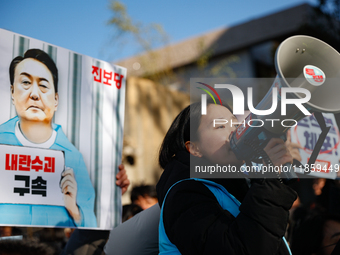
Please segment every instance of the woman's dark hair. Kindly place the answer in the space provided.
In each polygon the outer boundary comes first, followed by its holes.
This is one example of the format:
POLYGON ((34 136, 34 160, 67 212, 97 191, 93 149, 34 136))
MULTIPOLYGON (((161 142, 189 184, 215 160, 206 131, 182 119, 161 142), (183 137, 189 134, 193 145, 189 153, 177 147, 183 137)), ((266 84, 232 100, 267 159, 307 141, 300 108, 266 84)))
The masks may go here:
POLYGON ((24 57, 20 56, 18 56, 12 60, 9 69, 10 82, 12 86, 14 82, 14 79, 15 69, 18 64, 25 59, 30 58, 35 59, 42 63, 48 68, 52 75, 55 92, 56 94, 58 91, 58 70, 54 62, 47 53, 39 49, 30 49, 25 52, 24 57))
MULTIPOLYGON (((180 112, 171 125, 162 143, 159 154, 159 162, 160 166, 164 169, 166 165, 170 162, 175 154, 179 151, 185 151, 186 149, 185 142, 190 141, 198 141, 198 135, 197 131, 200 124, 201 118, 201 103, 197 102, 192 104, 188 106, 180 112)), ((231 108, 227 104, 223 104, 226 108, 232 112, 231 108)), ((208 100, 207 105, 215 103, 212 101, 208 100)))

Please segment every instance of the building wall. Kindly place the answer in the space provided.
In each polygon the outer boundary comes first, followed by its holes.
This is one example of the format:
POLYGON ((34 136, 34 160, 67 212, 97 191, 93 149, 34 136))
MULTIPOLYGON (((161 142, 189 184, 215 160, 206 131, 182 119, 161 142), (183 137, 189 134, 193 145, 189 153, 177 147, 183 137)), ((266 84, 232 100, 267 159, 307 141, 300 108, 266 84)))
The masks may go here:
MULTIPOLYGON (((172 122, 179 112, 190 104, 189 95, 184 93, 173 90, 149 80, 140 78, 131 77, 127 81, 125 117, 123 153, 123 162, 127 171, 129 178, 131 182, 130 191, 133 185, 148 184, 156 184, 162 172, 161 168, 158 165, 158 152, 163 139, 172 122)), ((129 192, 123 198, 123 204, 130 203, 129 192)))
POLYGON ((210 59, 208 55, 206 60, 198 61, 192 64, 177 68, 173 70, 173 74, 172 81, 168 79, 161 80, 162 84, 171 86, 175 88, 189 93, 190 89, 190 79, 193 78, 224 78, 222 77, 234 78, 255 77, 255 72, 251 55, 249 50, 243 50, 229 54, 218 56, 210 59))

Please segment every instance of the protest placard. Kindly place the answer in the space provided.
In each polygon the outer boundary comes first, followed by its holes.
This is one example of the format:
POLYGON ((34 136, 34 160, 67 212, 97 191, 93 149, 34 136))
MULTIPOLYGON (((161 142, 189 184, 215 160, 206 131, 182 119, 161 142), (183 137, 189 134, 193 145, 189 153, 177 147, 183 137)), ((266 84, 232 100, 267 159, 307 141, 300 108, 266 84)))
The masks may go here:
POLYGON ((38 40, 0 29, 0 105, 1 109, 0 118, 0 177, 1 181, 0 208, 0 225, 42 226, 73 227, 100 229, 110 229, 121 222, 121 191, 115 184, 115 178, 121 159, 123 134, 126 69, 38 40))
MULTIPOLYGON (((338 128, 333 114, 327 113, 323 113, 324 118, 327 126, 331 126, 331 128, 322 146, 319 154, 316 160, 314 165, 311 169, 310 175, 321 178, 326 178, 335 179, 339 171, 339 165, 340 153, 339 149, 340 137, 338 128)), ((297 126, 291 128, 291 134, 292 142, 297 143, 302 146, 303 149, 300 149, 301 159, 302 157, 301 164, 306 165, 311 155, 316 143, 318 138, 321 133, 321 129, 317 121, 313 115, 310 115, 299 121, 297 126)))
POLYGON ((22 146, 4 145, 0 145, 0 163, 1 169, 4 169, 1 174, 0 185, 0 203, 30 204, 47 205, 64 206, 62 191, 56 192, 61 189, 59 188, 62 177, 62 173, 65 168, 64 154, 62 151, 36 148, 22 146))

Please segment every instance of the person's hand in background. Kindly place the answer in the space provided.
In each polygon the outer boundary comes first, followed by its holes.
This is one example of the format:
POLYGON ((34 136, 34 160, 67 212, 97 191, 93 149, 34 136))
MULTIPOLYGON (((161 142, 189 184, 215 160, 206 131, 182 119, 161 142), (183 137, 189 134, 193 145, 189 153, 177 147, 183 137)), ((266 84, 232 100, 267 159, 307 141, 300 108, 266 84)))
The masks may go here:
POLYGON ((116 176, 116 185, 120 187, 122 191, 122 195, 126 192, 130 184, 130 182, 126 173, 126 171, 123 164, 120 164, 118 167, 119 171, 116 176))

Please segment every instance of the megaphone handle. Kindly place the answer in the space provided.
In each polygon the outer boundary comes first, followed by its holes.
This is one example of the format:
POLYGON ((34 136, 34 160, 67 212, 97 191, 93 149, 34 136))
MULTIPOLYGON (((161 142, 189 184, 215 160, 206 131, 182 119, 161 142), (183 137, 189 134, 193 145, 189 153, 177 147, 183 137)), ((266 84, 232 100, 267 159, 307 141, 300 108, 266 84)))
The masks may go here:
MULTIPOLYGON (((288 162, 289 163, 287 163, 283 165, 281 173, 276 173, 278 178, 282 183, 289 184, 293 180, 298 178, 297 174, 293 171, 292 170, 292 164, 288 162)), ((272 161, 271 160, 265 151, 258 145, 253 141, 251 140, 245 140, 244 143, 252 148, 257 155, 262 157, 262 158, 267 165, 273 165, 272 161)))
POLYGON ((281 171, 280 176, 285 184, 288 184, 295 179, 299 178, 293 169, 293 168, 292 164, 288 162, 289 163, 284 164, 281 171))

